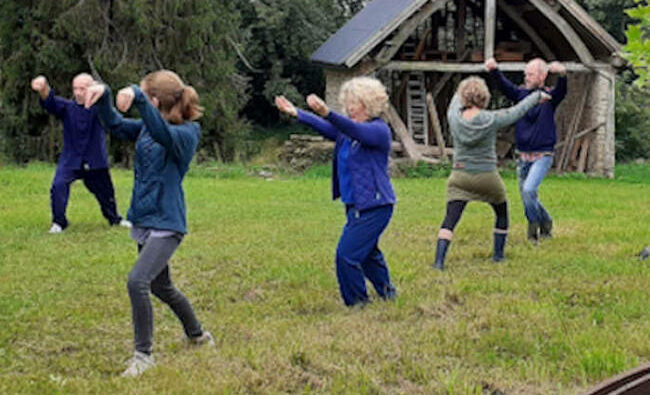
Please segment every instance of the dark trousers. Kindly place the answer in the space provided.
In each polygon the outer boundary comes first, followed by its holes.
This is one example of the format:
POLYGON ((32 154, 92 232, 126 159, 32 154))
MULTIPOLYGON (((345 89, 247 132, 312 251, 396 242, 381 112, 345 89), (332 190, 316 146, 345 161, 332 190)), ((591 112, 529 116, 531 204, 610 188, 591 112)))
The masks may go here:
POLYGON ((395 288, 391 285, 388 267, 378 246, 379 237, 387 226, 392 216, 393 210, 393 205, 387 205, 367 210, 359 211, 353 208, 347 208, 347 220, 338 244, 336 255, 336 269, 341 295, 345 304, 349 306, 367 301, 368 297, 366 289, 365 278, 370 281, 381 298, 388 298, 395 294, 395 288))
POLYGON ((149 237, 143 246, 138 245, 139 255, 136 263, 129 274, 127 286, 131 302, 135 349, 141 352, 149 354, 152 352, 153 338, 153 312, 150 297, 150 292, 171 308, 183 326, 185 334, 190 338, 202 335, 202 328, 188 300, 173 284, 170 277, 168 261, 180 243, 180 239, 174 236, 164 238, 149 237))
MULTIPOLYGON (((464 200, 455 200, 447 202, 446 215, 441 226, 442 229, 447 229, 453 232, 461 217, 468 202, 464 200)), ((507 202, 503 202, 498 204, 490 203, 494 211, 496 219, 495 220, 495 229, 504 230, 508 230, 509 224, 509 219, 508 215, 507 202)))
POLYGON ((70 186, 75 180, 82 179, 86 187, 96 198, 100 206, 102 214, 108 221, 112 225, 118 224, 122 218, 118 213, 117 209, 113 184, 108 169, 74 169, 58 167, 50 190, 52 215, 53 222, 58 224, 64 229, 69 225, 65 214, 69 198, 70 190, 70 186))

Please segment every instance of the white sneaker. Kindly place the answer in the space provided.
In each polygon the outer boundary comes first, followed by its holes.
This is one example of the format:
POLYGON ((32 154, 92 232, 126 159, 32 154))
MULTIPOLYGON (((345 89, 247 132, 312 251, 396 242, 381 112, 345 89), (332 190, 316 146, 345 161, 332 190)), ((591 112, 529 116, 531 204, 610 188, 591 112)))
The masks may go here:
POLYGON ((49 233, 52 234, 56 234, 61 233, 63 232, 63 228, 58 224, 56 223, 52 223, 50 230, 49 228, 49 233))
POLYGON ((119 224, 122 227, 128 228, 128 229, 132 228, 132 223, 130 221, 123 219, 122 219, 119 224))
POLYGON ((122 373, 121 377, 136 377, 142 374, 143 372, 152 367, 155 366, 155 361, 153 355, 148 355, 139 351, 135 351, 133 357, 129 361, 129 367, 122 373))
POLYGON ((206 331, 203 331, 203 332, 200 336, 188 338, 186 339, 193 345, 207 345, 211 347, 215 347, 215 341, 213 337, 210 332, 206 331))

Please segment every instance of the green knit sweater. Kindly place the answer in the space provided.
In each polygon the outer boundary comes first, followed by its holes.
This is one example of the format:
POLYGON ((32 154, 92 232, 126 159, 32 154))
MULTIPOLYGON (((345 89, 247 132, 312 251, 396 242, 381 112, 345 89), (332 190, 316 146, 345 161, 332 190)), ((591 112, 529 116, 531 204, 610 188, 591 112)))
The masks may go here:
POLYGON ((483 110, 469 120, 462 118, 462 104, 458 94, 454 95, 450 104, 447 115, 454 146, 454 169, 472 172, 487 172, 496 170, 497 158, 495 144, 498 130, 513 124, 521 118, 540 101, 540 91, 535 91, 514 106, 504 109, 492 111, 483 110))

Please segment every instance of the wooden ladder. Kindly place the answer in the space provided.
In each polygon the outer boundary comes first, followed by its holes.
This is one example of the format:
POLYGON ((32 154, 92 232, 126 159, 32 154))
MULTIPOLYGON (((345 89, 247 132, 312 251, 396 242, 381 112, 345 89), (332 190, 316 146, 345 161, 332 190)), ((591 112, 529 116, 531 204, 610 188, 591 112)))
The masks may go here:
POLYGON ((419 144, 429 145, 428 132, 428 124, 426 98, 425 81, 425 77, 423 72, 411 72, 407 84, 407 119, 409 132, 412 136, 414 141, 419 144))

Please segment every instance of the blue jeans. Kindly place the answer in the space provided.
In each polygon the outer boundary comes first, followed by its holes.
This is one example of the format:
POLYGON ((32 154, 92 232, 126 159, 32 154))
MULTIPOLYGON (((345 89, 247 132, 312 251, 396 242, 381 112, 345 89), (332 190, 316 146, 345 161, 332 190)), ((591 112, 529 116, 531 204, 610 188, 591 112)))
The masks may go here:
POLYGON ((538 190, 541 183, 552 165, 553 157, 549 155, 532 162, 519 159, 517 162, 517 174, 520 193, 523 203, 526 216, 529 222, 536 223, 551 222, 552 218, 540 202, 538 196, 538 190))
POLYGON ((389 271, 382 253, 378 247, 378 239, 387 226, 392 216, 393 210, 393 205, 387 205, 361 211, 349 207, 346 214, 347 220, 338 244, 336 254, 336 269, 341 295, 346 305, 350 306, 368 301, 365 281, 366 277, 372 284, 379 296, 386 299, 395 297, 396 291, 390 282, 389 271))

